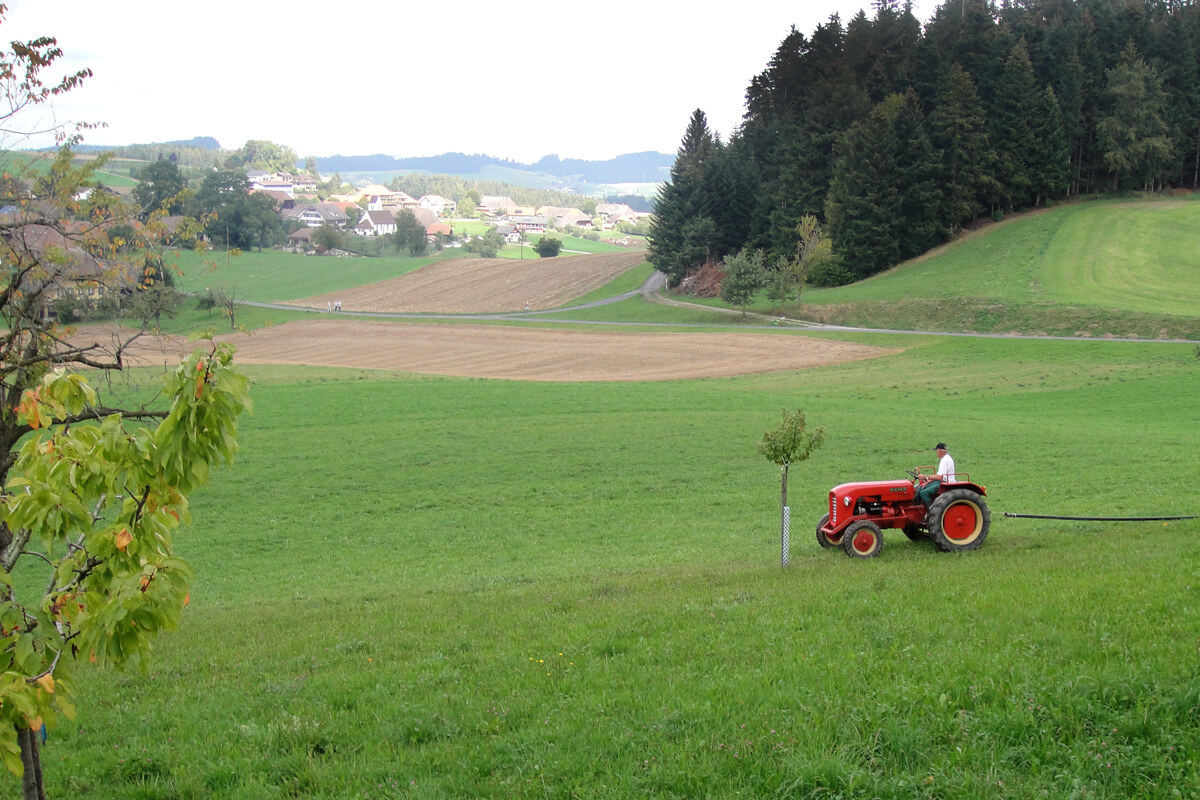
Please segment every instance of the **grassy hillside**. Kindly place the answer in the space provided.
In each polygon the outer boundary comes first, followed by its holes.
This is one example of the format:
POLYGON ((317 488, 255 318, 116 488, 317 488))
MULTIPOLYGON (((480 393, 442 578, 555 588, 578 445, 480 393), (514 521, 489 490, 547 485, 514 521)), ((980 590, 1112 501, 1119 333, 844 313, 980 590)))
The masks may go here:
MULTIPOLYGON (((999 332, 1018 331, 1066 335, 1200 338, 1200 205, 1200 200, 1090 201, 1028 214, 969 233, 950 245, 870 279, 847 287, 805 290, 801 315, 826 322, 910 329, 999 332)), ((755 308, 770 309, 764 298, 755 308)))
MULTIPOLYGON (((5 172, 11 173, 26 181, 31 181, 47 173, 55 156, 54 152, 10 151, 0 152, 0 168, 5 172)), ((111 159, 95 174, 95 178, 104 186, 121 189, 136 186, 138 182, 129 176, 131 168, 137 168, 145 163, 120 159, 111 159)), ((92 156, 81 156, 72 161, 76 167, 94 160, 92 156)))
POLYGON ((843 366, 733 379, 634 384, 545 384, 290 368, 254 368, 255 415, 245 420, 239 462, 192 502, 193 528, 179 542, 198 573, 184 627, 160 641, 158 664, 146 675, 86 670, 79 719, 52 732, 44 754, 50 796, 221 798, 695 797, 874 798, 1187 797, 1200 793, 1200 596, 1194 591, 1197 522, 1117 524, 1005 520, 1002 511, 1084 514, 1198 513, 1191 489, 1200 479, 1195 403, 1200 372, 1189 345, 875 336, 853 338, 907 349, 893 356, 843 366), (990 487, 993 533, 983 550, 955 558, 892 533, 880 558, 863 563, 817 547, 811 532, 830 486, 849 479, 899 477, 906 466, 931 463, 937 439, 949 441, 961 468, 990 487), (828 431, 825 448, 792 471, 792 566, 779 569, 779 471, 754 452, 761 433, 797 404, 828 431))
POLYGON ((238 298, 261 302, 273 302, 298 299, 394 278, 423 266, 439 256, 433 255, 413 259, 405 256, 374 258, 338 258, 310 256, 268 250, 262 252, 244 251, 237 255, 230 255, 224 251, 215 251, 202 255, 192 251, 181 251, 177 260, 183 274, 179 288, 191 292, 203 292, 207 286, 236 290, 238 298))

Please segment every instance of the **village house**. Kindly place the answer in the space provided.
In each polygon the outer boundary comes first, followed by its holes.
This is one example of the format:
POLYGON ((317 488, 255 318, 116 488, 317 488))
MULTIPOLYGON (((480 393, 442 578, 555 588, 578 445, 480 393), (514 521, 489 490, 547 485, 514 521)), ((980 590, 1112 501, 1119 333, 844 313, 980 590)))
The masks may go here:
POLYGON ((421 208, 429 210, 438 215, 454 215, 457 210, 457 205, 455 201, 438 195, 424 195, 418 201, 421 208))
POLYGON ((542 206, 535 211, 536 216, 543 217, 553 221, 555 227, 562 229, 574 227, 590 227, 592 222, 591 217, 577 208, 546 206, 542 206))
POLYGON ((285 220, 292 219, 302 223, 307 227, 314 228, 325 224, 329 224, 343 229, 351 220, 339 205, 326 203, 310 204, 298 204, 290 209, 283 210, 282 216, 285 220))
POLYGON ((385 210, 394 212, 404 208, 413 209, 421 207, 419 202, 406 193, 399 191, 394 191, 378 184, 371 184, 361 189, 355 200, 366 205, 367 210, 385 210))
POLYGON ((106 296, 115 295, 119 297, 121 291, 130 289, 136 283, 124 266, 113 265, 98 258, 84 247, 93 248, 98 244, 97 237, 105 235, 87 224, 73 221, 66 225, 66 234, 53 226, 33 223, 19 225, 21 247, 31 253, 43 255, 52 251, 56 255, 45 263, 54 264, 50 269, 25 272, 21 278, 21 291, 37 301, 37 312, 44 321, 56 318, 54 304, 60 299, 70 297, 87 306, 93 306, 106 296))
POLYGON ((646 217, 652 216, 648 213, 636 212, 626 204, 599 203, 596 208, 597 214, 603 218, 605 229, 612 229, 618 224, 624 222, 636 224, 646 217))
POLYGON ((395 233, 397 227, 395 218, 390 210, 367 210, 355 228, 355 233, 362 236, 381 236, 395 233))
POLYGON ((541 234, 546 232, 546 219, 542 217, 519 215, 506 218, 508 223, 517 231, 524 234, 541 234))
POLYGON ((485 194, 477 205, 477 209, 482 213, 488 216, 501 216, 509 213, 509 209, 514 209, 518 207, 516 203, 508 196, 486 196, 485 194))
POLYGON ((247 172, 247 177, 250 183, 250 190, 259 192, 280 193, 289 198, 293 197, 296 192, 290 176, 284 177, 280 175, 259 170, 251 170, 247 172))
POLYGON ((305 248, 312 245, 312 236, 315 228, 306 227, 302 227, 287 235, 287 243, 293 247, 305 248))
POLYGON ((513 244, 520 242, 522 234, 510 224, 506 223, 502 223, 496 226, 496 230, 504 239, 506 243, 513 244))
POLYGON ((293 179, 294 194, 314 194, 317 190, 317 180, 310 175, 302 174, 293 179))

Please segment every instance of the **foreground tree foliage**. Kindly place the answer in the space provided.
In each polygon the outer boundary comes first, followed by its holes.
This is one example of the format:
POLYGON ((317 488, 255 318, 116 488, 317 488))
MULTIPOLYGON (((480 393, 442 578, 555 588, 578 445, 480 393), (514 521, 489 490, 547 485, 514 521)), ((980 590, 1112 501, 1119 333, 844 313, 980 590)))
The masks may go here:
POLYGON ((814 274, 814 282, 834 283, 868 276, 932 247, 977 219, 1041 206, 1079 193, 1160 189, 1165 186, 1200 188, 1200 5, 1149 0, 1034 0, 1002 3, 991 0, 945 0, 923 27, 906 2, 877 0, 871 19, 861 12, 847 23, 835 15, 808 36, 792 28, 764 69, 747 87, 745 121, 723 144, 698 109, 690 118, 671 178, 658 197, 651 239, 651 261, 677 284, 689 270, 747 247, 762 248, 772 258, 790 258, 796 247, 796 223, 806 215, 816 215, 830 233, 843 268, 814 274))
POLYGON ((105 159, 74 168, 72 148, 84 127, 38 126, 37 119, 52 118, 46 103, 90 76, 86 69, 54 81, 44 75, 62 55, 53 38, 43 37, 0 51, 0 83, 8 102, 0 110, 0 134, 6 171, 0 192, 0 412, 0 724, 0 761, 21 779, 24 798, 43 798, 39 737, 74 710, 73 664, 81 658, 101 664, 145 666, 155 633, 175 627, 186 601, 191 572, 172 552, 172 533, 187 520, 187 493, 208 480, 210 469, 235 457, 237 416, 249 406, 246 381, 232 369, 231 348, 218 345, 192 355, 166 381, 167 408, 107 406, 86 378, 130 367, 131 348, 169 306, 171 242, 198 234, 198 223, 185 221, 169 230, 164 217, 181 196, 169 188, 171 169, 162 169, 163 189, 143 198, 149 207, 130 206, 102 189, 94 175, 105 159), (61 324, 54 310, 67 298, 82 304, 113 304, 125 315, 141 313, 141 326, 89 339, 61 324), (34 133, 53 133, 61 148, 52 160, 10 149, 34 133))
POLYGON ((165 381, 170 407, 157 427, 131 426, 120 412, 105 413, 93 388, 82 375, 60 368, 46 374, 36 389, 25 391, 15 411, 17 424, 31 428, 9 472, 0 513, 5 545, 0 555, 0 756, 8 769, 32 784, 41 782, 38 737, 43 727, 54 728, 60 716, 74 717, 73 663, 82 658, 100 665, 147 667, 156 633, 177 628, 187 600, 192 574, 186 562, 173 555, 173 534, 188 520, 188 494, 208 481, 211 467, 234 461, 238 415, 249 407, 247 380, 232 369, 232 349, 226 344, 189 356, 165 381), (41 594, 16 587, 43 586, 41 594), (81 419, 97 419, 96 424, 77 424, 81 419))

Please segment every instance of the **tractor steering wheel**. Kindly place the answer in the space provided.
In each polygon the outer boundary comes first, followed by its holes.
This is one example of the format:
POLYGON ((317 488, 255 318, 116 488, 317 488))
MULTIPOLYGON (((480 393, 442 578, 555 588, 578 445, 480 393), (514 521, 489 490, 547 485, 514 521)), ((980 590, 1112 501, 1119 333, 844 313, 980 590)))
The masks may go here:
POLYGON ((916 469, 907 469, 906 471, 908 475, 910 475, 914 480, 919 482, 921 477, 916 469))

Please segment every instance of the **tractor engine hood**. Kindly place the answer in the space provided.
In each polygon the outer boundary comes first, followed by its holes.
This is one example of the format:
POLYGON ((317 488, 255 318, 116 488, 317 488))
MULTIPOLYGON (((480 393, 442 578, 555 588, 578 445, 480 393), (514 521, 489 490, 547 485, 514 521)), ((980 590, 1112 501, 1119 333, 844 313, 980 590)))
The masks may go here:
POLYGON ((831 494, 843 503, 845 498, 849 498, 851 506, 857 498, 867 496, 877 497, 885 502, 892 502, 911 500, 915 498, 916 491, 911 480, 900 480, 852 482, 836 486, 831 490, 831 494))

